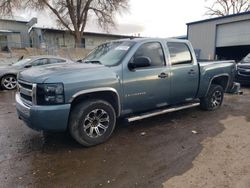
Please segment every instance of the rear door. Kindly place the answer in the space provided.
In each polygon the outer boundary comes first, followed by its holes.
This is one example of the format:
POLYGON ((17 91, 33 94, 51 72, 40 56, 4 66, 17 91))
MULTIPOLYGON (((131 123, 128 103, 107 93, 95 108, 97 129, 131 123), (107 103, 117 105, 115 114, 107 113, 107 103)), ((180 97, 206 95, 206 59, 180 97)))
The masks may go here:
POLYGON ((167 44, 169 52, 171 67, 171 103, 174 104, 186 101, 189 101, 195 98, 198 89, 199 79, 199 69, 196 60, 192 58, 192 54, 190 48, 186 43, 178 42, 168 42, 167 44))

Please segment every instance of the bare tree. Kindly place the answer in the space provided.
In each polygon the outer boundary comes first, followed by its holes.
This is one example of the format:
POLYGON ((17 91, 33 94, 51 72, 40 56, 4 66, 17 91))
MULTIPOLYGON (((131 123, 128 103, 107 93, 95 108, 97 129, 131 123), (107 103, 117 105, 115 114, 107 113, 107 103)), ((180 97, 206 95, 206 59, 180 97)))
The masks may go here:
POLYGON ((16 9, 20 8, 21 2, 20 4, 20 0, 1 0, 0 5, 0 14, 3 15, 7 15, 12 14, 14 9, 16 9))
POLYGON ((22 7, 23 8, 27 7, 31 9, 38 9, 42 10, 45 9, 49 9, 56 16, 57 22, 68 30, 75 38, 76 43, 76 47, 80 47, 81 43, 81 39, 85 29, 87 23, 90 17, 96 17, 99 25, 100 26, 106 29, 110 26, 115 26, 115 13, 123 11, 128 9, 128 0, 1 0, 0 7, 0 13, 5 13, 12 14, 14 9, 22 7))
POLYGON ((204 0, 207 2, 212 2, 212 4, 211 5, 206 7, 207 9, 206 15, 215 16, 225 16, 231 14, 237 14, 237 13, 250 11, 250 0, 210 0, 204 0))

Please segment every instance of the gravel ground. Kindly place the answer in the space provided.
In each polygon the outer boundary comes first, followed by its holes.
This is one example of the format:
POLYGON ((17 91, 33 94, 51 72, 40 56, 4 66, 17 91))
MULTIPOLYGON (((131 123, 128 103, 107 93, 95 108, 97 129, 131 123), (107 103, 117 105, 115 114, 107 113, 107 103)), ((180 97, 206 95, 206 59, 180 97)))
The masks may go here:
POLYGON ((195 108, 159 116, 130 124, 119 123, 112 137, 106 143, 90 148, 84 148, 79 145, 65 133, 55 134, 47 134, 34 131, 25 126, 17 117, 15 111, 14 92, 0 92, 0 187, 110 187, 121 188, 140 187, 147 188, 158 187, 175 188, 216 187, 249 188, 250 186, 250 89, 244 88, 244 95, 226 95, 223 107, 215 112, 205 112, 195 108))

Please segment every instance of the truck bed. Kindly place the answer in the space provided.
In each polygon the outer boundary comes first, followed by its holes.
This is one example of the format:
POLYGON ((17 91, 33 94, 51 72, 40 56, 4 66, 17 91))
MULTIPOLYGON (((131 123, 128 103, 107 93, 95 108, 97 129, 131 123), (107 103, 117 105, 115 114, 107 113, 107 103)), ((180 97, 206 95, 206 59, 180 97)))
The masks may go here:
POLYGON ((229 88, 230 90, 235 77, 235 68, 236 64, 235 61, 231 60, 227 61, 206 61, 198 62, 198 63, 200 70, 200 79, 199 86, 198 97, 200 96, 204 96, 208 89, 210 84, 211 84, 210 81, 212 78, 220 75, 224 75, 228 77, 229 78, 227 90, 226 90, 227 92, 229 88))

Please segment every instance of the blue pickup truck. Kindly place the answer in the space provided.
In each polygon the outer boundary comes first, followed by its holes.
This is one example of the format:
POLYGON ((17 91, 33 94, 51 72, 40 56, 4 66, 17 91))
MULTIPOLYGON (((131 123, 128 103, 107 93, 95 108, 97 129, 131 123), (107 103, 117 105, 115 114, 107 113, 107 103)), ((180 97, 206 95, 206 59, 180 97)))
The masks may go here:
POLYGON ((18 90, 16 94, 16 105, 18 117, 24 121, 29 127, 36 130, 55 131, 69 131, 72 136, 76 141, 85 146, 92 146, 106 141, 111 135, 115 127, 117 118, 123 118, 130 122, 150 117, 161 114, 198 106, 205 110, 214 110, 220 107, 223 101, 224 92, 226 92, 232 87, 235 74, 235 61, 206 62, 200 63, 197 62, 194 51, 190 43, 186 40, 141 38, 139 39, 127 39, 108 42, 99 46, 90 53, 81 63, 53 65, 43 66, 26 70, 18 74, 18 90))

